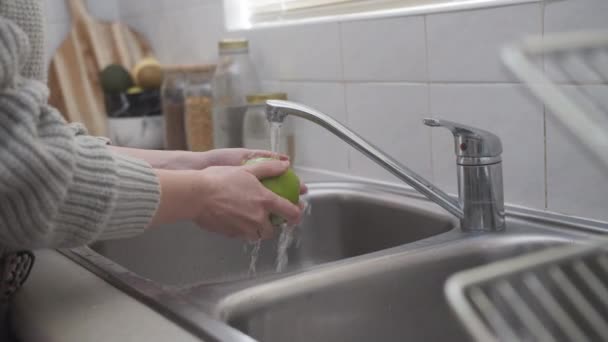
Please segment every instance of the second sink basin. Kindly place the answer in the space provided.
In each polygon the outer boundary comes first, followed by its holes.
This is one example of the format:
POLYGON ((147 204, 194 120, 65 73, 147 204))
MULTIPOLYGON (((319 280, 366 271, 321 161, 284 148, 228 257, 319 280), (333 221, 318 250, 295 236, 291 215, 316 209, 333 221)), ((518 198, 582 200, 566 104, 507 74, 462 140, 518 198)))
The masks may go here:
POLYGON ((468 336, 449 307, 443 291, 446 279, 455 272, 524 253, 571 242, 569 238, 551 234, 496 234, 463 240, 432 249, 414 252, 398 252, 335 268, 320 269, 244 290, 225 298, 216 309, 221 319, 257 340, 266 342, 301 341, 331 342, 336 341, 470 341, 468 336))
MULTIPOLYGON (((296 238, 298 247, 289 249, 289 265, 286 271, 293 271, 320 264, 365 254, 409 243, 449 231, 457 224, 451 216, 434 204, 423 201, 404 201, 404 195, 377 190, 369 186, 344 186, 334 183, 324 184, 311 184, 307 198, 311 206, 310 214, 305 216, 297 231, 296 238)), ((223 237, 198 228, 193 223, 186 222, 153 229, 134 239, 101 242, 93 246, 94 250, 138 275, 162 284, 181 286, 205 283, 217 283, 248 279, 251 246, 244 242, 223 237)), ((274 274, 277 243, 275 239, 263 243, 257 264, 257 275, 274 274)))

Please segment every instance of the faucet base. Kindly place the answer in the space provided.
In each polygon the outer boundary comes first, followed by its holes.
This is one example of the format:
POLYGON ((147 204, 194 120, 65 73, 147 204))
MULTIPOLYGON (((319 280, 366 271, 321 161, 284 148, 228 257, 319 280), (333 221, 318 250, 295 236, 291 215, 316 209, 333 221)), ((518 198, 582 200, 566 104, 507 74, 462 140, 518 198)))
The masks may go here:
POLYGON ((505 229, 505 214, 503 193, 502 168, 502 162, 492 164, 471 166, 469 165, 458 165, 457 168, 459 184, 459 196, 465 217, 461 220, 462 231, 500 231, 505 229))

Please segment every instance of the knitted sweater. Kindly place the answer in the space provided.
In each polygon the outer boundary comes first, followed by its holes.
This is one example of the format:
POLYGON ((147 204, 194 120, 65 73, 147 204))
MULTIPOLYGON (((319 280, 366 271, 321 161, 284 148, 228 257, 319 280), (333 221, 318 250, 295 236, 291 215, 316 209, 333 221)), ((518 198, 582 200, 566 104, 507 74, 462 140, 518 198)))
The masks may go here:
POLYGON ((0 0, 0 249, 23 249, 68 247, 86 244, 94 240, 126 237, 139 233, 147 226, 159 203, 160 191, 156 175, 146 162, 113 153, 102 139, 88 136, 81 126, 67 124, 57 110, 47 105, 48 89, 45 84, 44 46, 42 0, 0 0))

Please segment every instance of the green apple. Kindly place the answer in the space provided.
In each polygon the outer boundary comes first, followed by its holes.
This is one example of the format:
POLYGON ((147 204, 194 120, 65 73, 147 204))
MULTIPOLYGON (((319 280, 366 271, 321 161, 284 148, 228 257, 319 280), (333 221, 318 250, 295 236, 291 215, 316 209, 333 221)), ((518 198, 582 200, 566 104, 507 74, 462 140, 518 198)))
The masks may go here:
MULTIPOLYGON (((292 169, 289 169, 285 172, 278 176, 266 178, 261 180, 261 183, 272 192, 288 200, 294 204, 299 204, 300 188, 300 180, 292 169)), ((274 160, 271 158, 254 158, 246 162, 246 164, 250 164, 274 160)), ((272 215, 271 218, 271 222, 275 225, 282 224, 285 220, 279 217, 272 215)))

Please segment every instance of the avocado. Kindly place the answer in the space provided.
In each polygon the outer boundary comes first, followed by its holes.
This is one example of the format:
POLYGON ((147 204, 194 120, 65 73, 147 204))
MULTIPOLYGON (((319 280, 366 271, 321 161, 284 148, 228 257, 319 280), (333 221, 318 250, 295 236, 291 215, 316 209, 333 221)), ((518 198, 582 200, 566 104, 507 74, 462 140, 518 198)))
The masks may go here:
POLYGON ((134 85, 133 79, 128 71, 122 66, 118 64, 110 64, 103 69, 100 74, 100 80, 102 88, 106 94, 107 93, 112 94, 125 92, 134 85))

